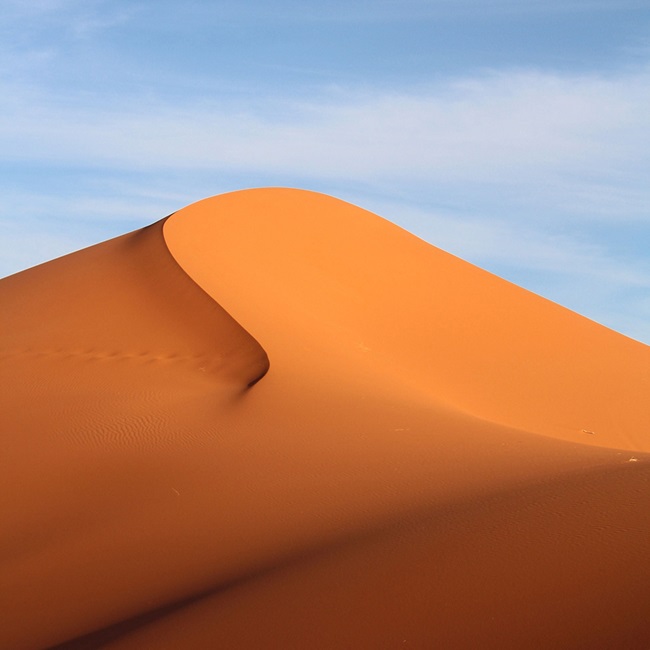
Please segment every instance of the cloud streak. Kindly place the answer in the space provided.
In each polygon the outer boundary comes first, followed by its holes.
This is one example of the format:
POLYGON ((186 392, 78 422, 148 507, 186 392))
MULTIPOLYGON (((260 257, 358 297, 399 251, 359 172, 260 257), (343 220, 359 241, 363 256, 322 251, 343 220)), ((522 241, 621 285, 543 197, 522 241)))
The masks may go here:
POLYGON ((245 104, 199 101, 188 106, 133 97, 129 105, 106 107, 83 104, 83 97, 74 99, 49 96, 20 98, 20 89, 4 88, 0 134, 5 159, 66 164, 73 160, 88 165, 107 165, 125 168, 248 169, 280 171, 304 175, 368 179, 402 178, 438 182, 519 182, 536 178, 546 183, 573 175, 612 182, 624 176, 626 182, 637 180, 650 165, 650 72, 643 71, 612 79, 526 72, 492 74, 407 93, 356 92, 334 89, 315 98, 268 99, 261 111, 245 104))

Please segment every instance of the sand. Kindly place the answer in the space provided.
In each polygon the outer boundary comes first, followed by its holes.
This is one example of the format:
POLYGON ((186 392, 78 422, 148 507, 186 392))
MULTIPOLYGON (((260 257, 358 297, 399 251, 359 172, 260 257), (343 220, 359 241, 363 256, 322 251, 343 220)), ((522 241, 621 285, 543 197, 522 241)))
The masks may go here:
POLYGON ((433 247, 382 218, 334 198, 300 190, 266 189, 231 193, 198 202, 153 225, 1 280, 0 397, 0 613, 0 648, 16 648, 645 648, 650 647, 650 348, 610 330, 433 247))

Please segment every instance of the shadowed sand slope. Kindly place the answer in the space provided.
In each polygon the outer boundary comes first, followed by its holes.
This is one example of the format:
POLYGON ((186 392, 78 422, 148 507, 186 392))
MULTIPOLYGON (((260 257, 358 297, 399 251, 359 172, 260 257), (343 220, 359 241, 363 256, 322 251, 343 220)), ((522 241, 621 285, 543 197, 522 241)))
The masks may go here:
POLYGON ((2 444, 0 546, 0 647, 15 648, 432 648, 649 648, 650 430, 650 349, 442 252, 376 216, 336 199, 299 190, 268 189, 238 192, 201 201, 145 229, 1 280, 0 409, 2 444))

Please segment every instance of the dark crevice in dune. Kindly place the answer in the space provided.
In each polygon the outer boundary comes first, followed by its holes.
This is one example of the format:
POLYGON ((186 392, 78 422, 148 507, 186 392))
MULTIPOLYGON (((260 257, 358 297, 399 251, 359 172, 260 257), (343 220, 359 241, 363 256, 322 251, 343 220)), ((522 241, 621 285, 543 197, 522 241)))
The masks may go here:
POLYGON ((127 635, 131 632, 156 621, 202 599, 206 594, 202 594, 184 599, 109 626, 47 648, 46 650, 94 650, 99 649, 127 635))
POLYGON ((267 374, 269 367, 268 365, 259 375, 247 384, 247 388, 251 388, 261 380, 267 374))
POLYGON ((131 632, 141 628, 200 600, 204 595, 200 595, 177 602, 101 629, 75 638, 53 646, 49 646, 43 650, 99 650, 126 636, 131 632))

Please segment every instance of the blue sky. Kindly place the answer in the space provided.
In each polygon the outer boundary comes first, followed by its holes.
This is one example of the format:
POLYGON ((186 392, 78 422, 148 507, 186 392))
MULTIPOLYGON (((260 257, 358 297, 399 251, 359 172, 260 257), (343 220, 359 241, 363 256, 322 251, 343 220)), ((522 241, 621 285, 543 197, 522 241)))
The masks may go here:
POLYGON ((236 1, 0 0, 0 275, 5 275, 150 223, 200 198, 246 187, 274 185, 301 187, 329 193, 377 212, 433 244, 639 340, 650 343, 650 0, 432 0, 236 1))

